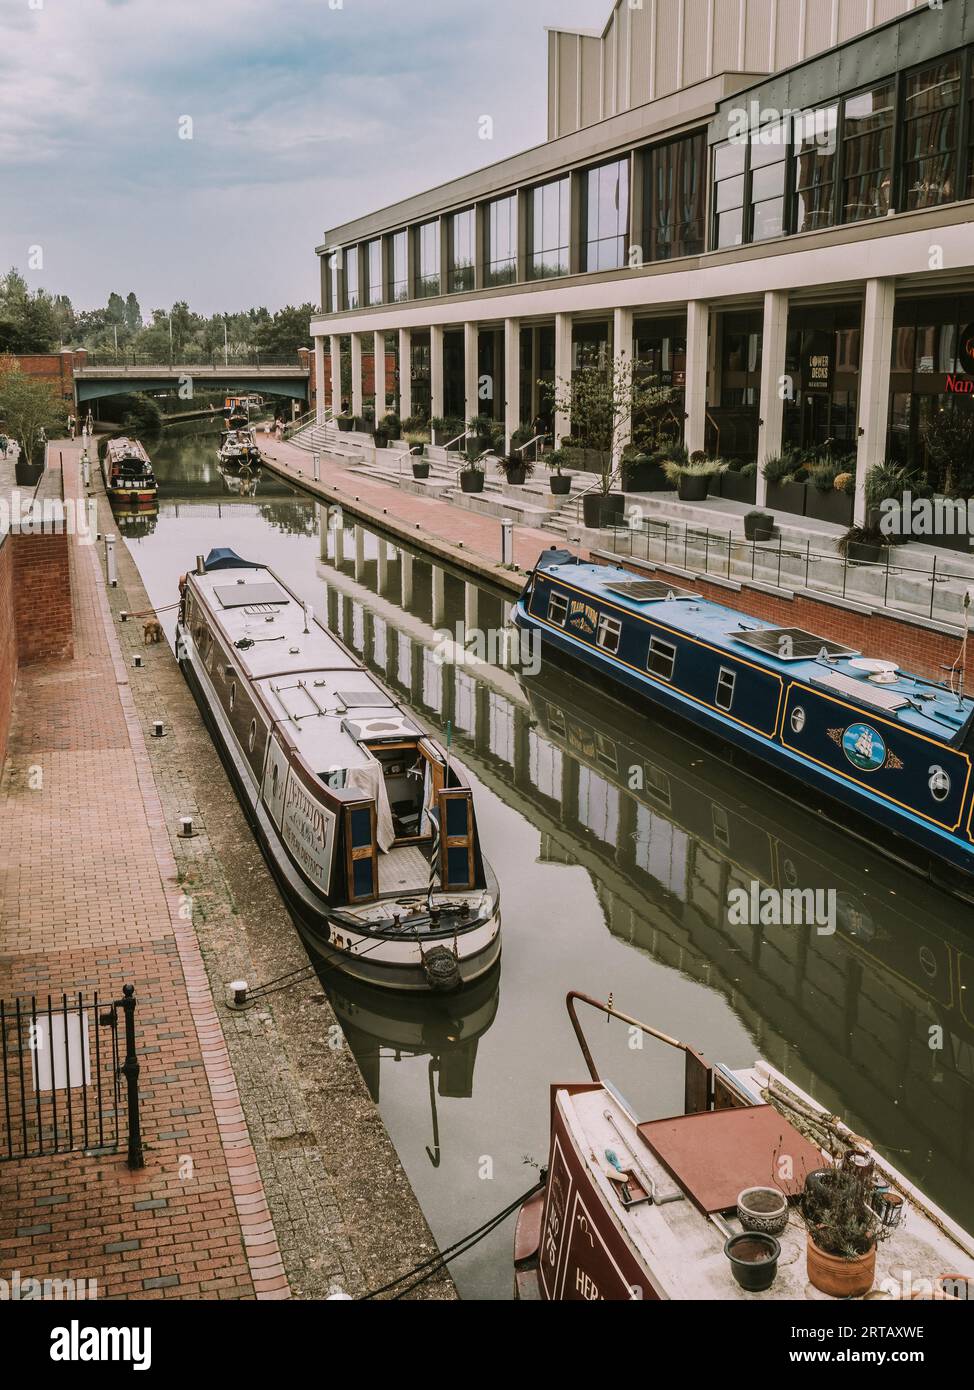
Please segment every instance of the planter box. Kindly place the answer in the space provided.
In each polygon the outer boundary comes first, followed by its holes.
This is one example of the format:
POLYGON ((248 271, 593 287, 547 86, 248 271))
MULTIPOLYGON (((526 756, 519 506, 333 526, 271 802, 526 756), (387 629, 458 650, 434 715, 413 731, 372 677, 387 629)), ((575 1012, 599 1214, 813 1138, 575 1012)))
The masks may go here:
POLYGON ((430 473, 430 463, 414 463, 412 466, 413 477, 418 480, 428 480, 430 473))
POLYGON ((680 478, 678 488, 678 497, 681 502, 698 502, 706 500, 713 475, 685 475, 680 478))
POLYGON ((774 517, 770 512, 754 511, 746 515, 744 521, 746 539, 751 541, 769 539, 773 533, 774 523, 774 517))
POLYGON ((512 467, 507 469, 504 475, 506 483, 513 486, 521 486, 525 484, 527 476, 526 467, 512 467))
POLYGON ((807 485, 803 483, 786 482, 788 483, 769 483, 767 489, 767 506, 773 510, 786 512, 799 516, 805 515, 807 485))
POLYGON ((336 417, 335 422, 340 432, 354 432, 356 423, 354 417, 336 417))
POLYGON ((595 473, 601 473, 602 469, 601 455, 596 450, 577 448, 568 448, 569 465, 572 469, 595 473))
POLYGON ((667 480, 662 465, 647 459, 627 463, 623 466, 622 481, 623 492, 647 492, 674 491, 674 485, 667 480))
POLYGON ((15 466, 15 481, 18 486, 32 488, 36 486, 44 472, 44 463, 30 463, 18 457, 15 466))
POLYGON ((860 542, 849 542, 846 551, 846 558, 851 562, 865 564, 881 564, 886 552, 886 547, 860 542))
POLYGON ((444 447, 454 441, 462 433, 463 425, 459 425, 455 428, 447 430, 436 428, 432 429, 432 441, 435 446, 440 447, 444 447))
POLYGON ((852 497, 832 489, 824 493, 813 485, 806 485, 806 508, 805 515, 810 518, 840 525, 847 529, 852 525, 854 502, 852 497))
POLYGON ((750 505, 756 503, 756 475, 746 476, 738 472, 728 471, 719 476, 720 490, 720 495, 724 498, 750 505))
POLYGON ((465 470, 460 473, 461 489, 463 493, 471 494, 484 492, 485 476, 481 470, 465 470))
POLYGON ((570 476, 559 475, 555 474, 550 477, 549 482, 550 491, 553 495, 562 496, 570 495, 572 480, 570 476))
POLYGON ((584 524, 589 529, 602 529, 611 525, 624 516, 625 498, 620 494, 611 494, 607 496, 600 493, 594 493, 582 498, 584 524))

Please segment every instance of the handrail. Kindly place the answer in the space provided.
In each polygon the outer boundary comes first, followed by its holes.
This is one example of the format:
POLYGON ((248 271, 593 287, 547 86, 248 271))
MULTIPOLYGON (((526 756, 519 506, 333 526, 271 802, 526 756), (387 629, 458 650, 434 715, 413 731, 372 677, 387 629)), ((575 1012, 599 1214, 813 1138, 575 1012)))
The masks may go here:
POLYGON ((481 463, 491 458, 497 458, 496 451, 489 449, 485 451, 474 460, 468 460, 460 465, 456 471, 457 475, 462 472, 481 463))
POLYGON ((537 435, 522 446, 518 446, 514 451, 523 455, 528 448, 540 441, 542 442, 554 437, 544 433, 537 435))
POLYGON ((601 476, 590 486, 577 495, 575 511, 576 521, 580 521, 582 499, 597 490, 603 491, 606 496, 611 491, 612 485, 622 473, 621 464, 620 467, 614 470, 609 477, 607 488, 603 487, 603 480, 601 476))
POLYGON ((469 436, 470 432, 466 429, 462 434, 458 436, 444 447, 446 452, 449 452, 451 448, 462 440, 466 440, 469 436))
POLYGON ((612 1004, 600 1001, 582 992, 571 990, 566 994, 566 1006, 574 1031, 593 1081, 600 1083, 602 1079, 599 1074, 578 1019, 575 1007, 576 1001, 583 1002, 610 1017, 616 1018, 632 1027, 636 1027, 643 1033, 676 1049, 701 1059, 701 1054, 692 1046, 670 1036, 615 1008, 612 1004))

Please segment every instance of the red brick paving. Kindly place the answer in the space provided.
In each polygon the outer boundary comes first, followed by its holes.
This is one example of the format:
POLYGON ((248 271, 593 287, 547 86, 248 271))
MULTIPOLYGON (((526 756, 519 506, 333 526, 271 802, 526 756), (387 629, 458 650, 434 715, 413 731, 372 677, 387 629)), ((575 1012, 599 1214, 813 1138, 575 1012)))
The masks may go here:
MULTIPOLYGON (((179 916, 180 894, 174 858, 104 592, 97 550, 72 541, 70 558, 76 659, 28 666, 20 673, 0 804, 0 997, 98 987, 103 997, 120 997, 123 983, 136 985, 145 1169, 129 1172, 124 1153, 100 1158, 74 1154, 0 1162, 0 1277, 97 1279, 100 1298, 288 1298, 290 1292, 195 934, 179 916), (29 767, 42 770, 42 787, 28 788, 29 767)), ((77 491, 79 446, 64 445, 66 490, 77 491)))

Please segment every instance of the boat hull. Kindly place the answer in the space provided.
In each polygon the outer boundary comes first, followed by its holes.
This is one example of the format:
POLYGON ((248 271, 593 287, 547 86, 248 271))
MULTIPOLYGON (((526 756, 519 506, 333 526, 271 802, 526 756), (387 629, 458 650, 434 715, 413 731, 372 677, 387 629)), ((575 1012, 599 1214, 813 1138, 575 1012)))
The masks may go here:
MULTIPOLYGON (((309 888, 295 868, 262 801, 251 770, 236 747, 231 730, 211 688, 205 671, 201 674, 190 635, 177 628, 178 662, 222 758, 239 800, 287 906, 305 940, 327 966, 361 982, 391 990, 430 994, 431 986, 423 960, 423 952, 415 938, 388 940, 365 932, 357 933, 332 921, 333 908, 309 888)), ((498 905, 489 918, 455 935, 451 932, 430 936, 424 942, 426 953, 437 947, 451 949, 457 940, 458 989, 483 977, 496 966, 501 954, 501 918, 495 878, 488 869, 488 888, 498 905)))
POLYGON ((974 847, 878 799, 854 792, 848 783, 777 743, 754 736, 743 727, 708 715, 677 692, 646 682, 638 672, 610 664, 594 649, 534 618, 520 598, 514 607, 514 623, 522 630, 538 634, 545 654, 555 663, 577 673, 580 668, 645 713, 663 709, 697 735, 702 733, 714 742, 742 752, 764 776, 770 767, 804 792, 810 787, 831 807, 839 806, 857 818, 862 828, 857 833, 875 849, 923 871, 953 893, 974 901, 974 847), (889 840, 874 836, 877 824, 889 833, 889 840))

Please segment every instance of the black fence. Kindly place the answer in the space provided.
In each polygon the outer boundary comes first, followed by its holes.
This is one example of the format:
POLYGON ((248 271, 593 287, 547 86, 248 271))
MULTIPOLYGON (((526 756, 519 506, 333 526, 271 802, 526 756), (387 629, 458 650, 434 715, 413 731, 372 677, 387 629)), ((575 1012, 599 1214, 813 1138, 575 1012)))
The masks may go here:
POLYGON ((81 991, 45 997, 32 996, 0 1001, 0 1163, 80 1150, 91 1155, 116 1152, 127 1143, 129 1167, 143 1167, 138 1098, 139 1065, 135 1047, 134 1015, 136 1004, 133 985, 126 985, 121 1000, 104 1002, 95 991, 87 997, 81 991), (124 1022, 124 1060, 120 1065, 119 1013, 124 1022), (126 1103, 123 1108, 120 1080, 124 1075, 127 1085, 126 1103))

